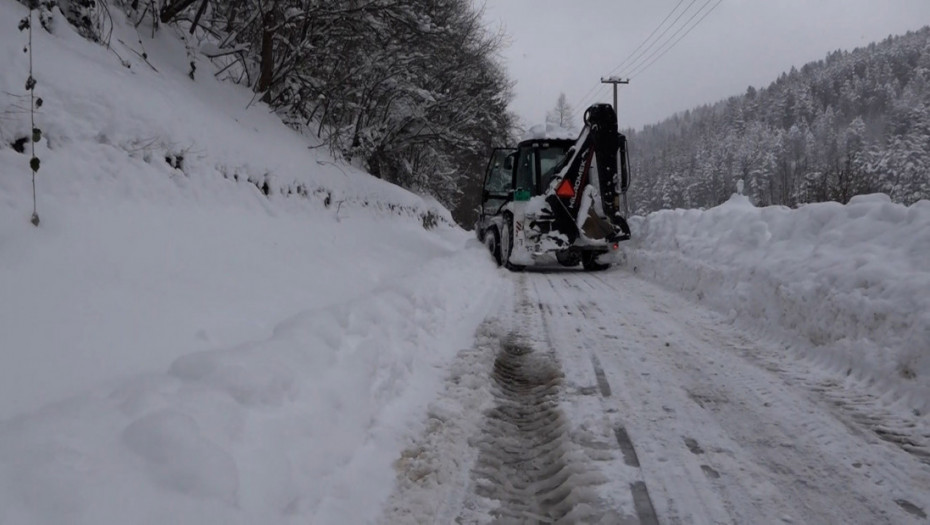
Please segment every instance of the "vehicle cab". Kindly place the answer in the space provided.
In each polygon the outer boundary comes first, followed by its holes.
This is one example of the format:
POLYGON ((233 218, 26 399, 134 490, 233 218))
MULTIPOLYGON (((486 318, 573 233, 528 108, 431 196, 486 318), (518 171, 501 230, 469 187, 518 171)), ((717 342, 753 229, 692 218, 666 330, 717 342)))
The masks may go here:
MULTIPOLYGON (((574 135, 565 130, 545 131, 538 128, 532 129, 515 148, 499 148, 494 150, 487 166, 483 184, 482 199, 476 230, 477 237, 495 253, 502 240, 508 241, 514 237, 505 223, 505 215, 512 215, 517 207, 534 197, 544 194, 559 170, 559 164, 576 141, 574 135)), ((502 265, 507 261, 497 260, 502 265)))
POLYGON ((621 210, 629 180, 625 137, 617 131, 616 116, 612 107, 605 104, 593 104, 585 113, 585 127, 576 139, 570 132, 536 127, 514 148, 501 148, 493 151, 486 169, 476 230, 477 236, 490 250, 498 264, 514 270, 531 265, 557 263, 564 266, 582 265, 587 271, 603 269, 610 265, 610 257, 601 257, 618 250, 620 241, 630 239, 630 230, 621 210))

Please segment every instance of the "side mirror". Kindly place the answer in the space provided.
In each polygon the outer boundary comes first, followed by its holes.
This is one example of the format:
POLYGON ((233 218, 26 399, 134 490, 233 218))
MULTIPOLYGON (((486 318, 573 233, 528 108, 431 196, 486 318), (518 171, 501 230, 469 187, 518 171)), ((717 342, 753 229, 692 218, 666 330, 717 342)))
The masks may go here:
POLYGON ((503 166, 505 170, 510 171, 512 171, 514 167, 515 159, 515 154, 510 154, 505 157, 503 166))
POLYGON ((484 189, 482 193, 482 201, 487 201, 490 197, 490 192, 486 189, 484 189))

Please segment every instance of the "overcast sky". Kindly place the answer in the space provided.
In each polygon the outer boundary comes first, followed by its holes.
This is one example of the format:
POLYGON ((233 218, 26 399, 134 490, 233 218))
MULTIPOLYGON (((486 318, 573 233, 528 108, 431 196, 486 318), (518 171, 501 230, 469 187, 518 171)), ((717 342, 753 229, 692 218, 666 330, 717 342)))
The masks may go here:
POLYGON ((542 123, 561 92, 565 92, 578 117, 591 100, 612 101, 611 87, 600 83, 600 78, 612 73, 631 78, 631 84, 619 87, 620 126, 638 128, 659 121, 679 111, 745 92, 747 86, 766 87, 782 72, 825 57, 828 52, 840 49, 847 50, 930 24, 930 0, 719 0, 711 0, 701 12, 706 0, 645 0, 485 0, 485 17, 490 29, 502 28, 509 36, 502 56, 512 79, 516 81, 515 98, 510 108, 528 125, 542 123), (670 13, 674 13, 654 35, 636 62, 615 71, 670 13), (707 12, 707 16, 673 47, 661 45, 678 39, 707 12), (657 40, 667 26, 671 30, 657 40), (659 58, 661 48, 669 50, 659 58))

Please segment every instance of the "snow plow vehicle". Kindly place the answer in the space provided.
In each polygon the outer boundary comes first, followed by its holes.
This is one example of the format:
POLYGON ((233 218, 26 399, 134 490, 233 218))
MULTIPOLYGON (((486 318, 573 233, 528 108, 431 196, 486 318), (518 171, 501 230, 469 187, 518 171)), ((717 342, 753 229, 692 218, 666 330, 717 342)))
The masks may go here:
POLYGON ((610 265, 610 254, 619 248, 619 242, 630 239, 630 230, 625 218, 626 194, 630 181, 626 137, 618 132, 616 113, 609 104, 594 104, 585 111, 583 129, 575 140, 563 132, 548 132, 535 127, 515 148, 498 148, 493 151, 486 168, 476 234, 491 252, 498 264, 512 270, 556 263, 569 267, 581 264, 588 271, 603 270, 610 265))

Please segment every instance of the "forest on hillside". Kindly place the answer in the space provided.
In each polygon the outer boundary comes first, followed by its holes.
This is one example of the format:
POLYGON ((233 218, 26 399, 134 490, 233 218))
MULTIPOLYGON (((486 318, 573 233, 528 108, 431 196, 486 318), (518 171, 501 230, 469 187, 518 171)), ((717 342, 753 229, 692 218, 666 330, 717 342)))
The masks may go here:
MULTIPOLYGON (((293 128, 318 138, 336 155, 383 179, 419 193, 433 195, 468 227, 489 150, 512 141, 516 120, 508 109, 513 84, 497 57, 504 35, 487 31, 479 11, 470 0, 106 0, 18 0, 38 10, 45 29, 54 32, 52 11, 58 7, 84 37, 108 46, 113 15, 124 12, 143 32, 171 31, 187 44, 191 80, 208 74, 249 87, 293 128)), ((630 203, 637 214, 665 208, 707 208, 725 201, 743 179, 746 193, 756 205, 796 205, 829 200, 846 202, 856 194, 882 192, 905 204, 930 197, 930 27, 851 51, 840 51, 782 75, 768 87, 749 87, 744 94, 687 111, 638 131, 629 131, 634 182, 630 203)))
MULTIPOLYGON (((508 108, 512 84, 496 56, 504 35, 486 30, 480 12, 469 0, 19 0, 24 5, 37 10, 44 30, 56 31, 54 10, 59 7, 67 19, 85 38, 109 47, 114 16, 125 14, 140 30, 140 38, 168 30, 183 40, 187 48, 191 81, 205 74, 244 85, 275 110, 288 125, 306 134, 318 137, 335 155, 381 178, 421 194, 431 194, 451 210, 462 197, 463 173, 481 174, 489 149, 508 140, 515 122, 508 108)), ((16 29, 14 20, 3 31, 16 29)))
POLYGON ((857 194, 880 192, 888 194, 894 201, 907 204, 930 197, 930 27, 850 51, 833 51, 824 59, 784 73, 767 88, 749 87, 745 94, 686 111, 640 131, 627 131, 631 144, 631 162, 635 177, 630 199, 634 211, 640 214, 667 208, 708 208, 724 202, 736 189, 738 180, 744 180, 744 192, 757 205, 785 205, 794 207, 804 203, 827 201, 847 202, 857 194))

